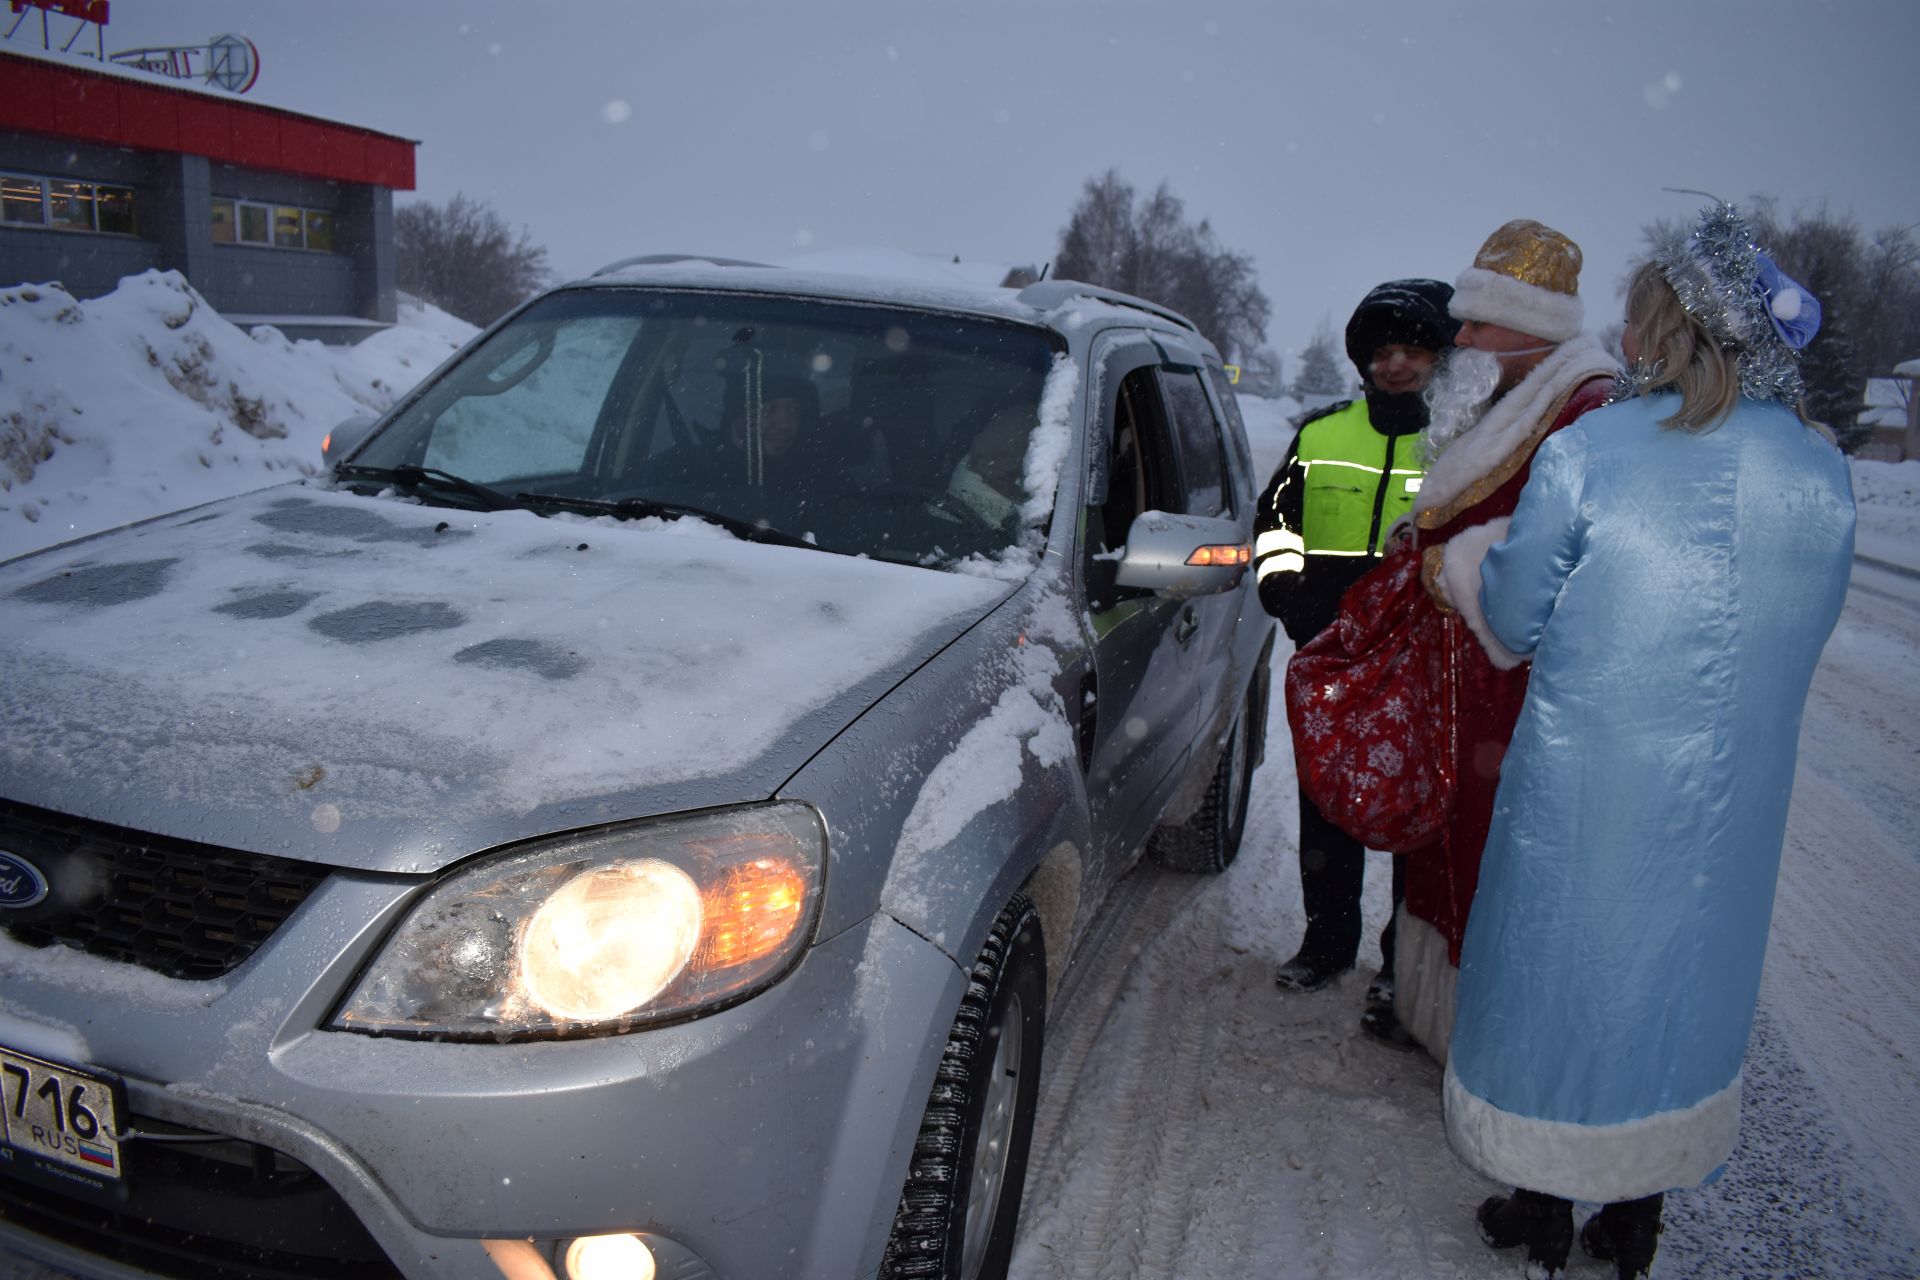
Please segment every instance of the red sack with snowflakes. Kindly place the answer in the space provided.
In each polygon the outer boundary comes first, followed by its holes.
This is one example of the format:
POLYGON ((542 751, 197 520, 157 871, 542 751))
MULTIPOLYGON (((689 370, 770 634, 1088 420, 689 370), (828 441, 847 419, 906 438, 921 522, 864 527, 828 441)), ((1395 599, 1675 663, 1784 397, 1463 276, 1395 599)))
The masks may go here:
POLYGON ((1448 818, 1453 794, 1452 720, 1444 671, 1447 621, 1421 583, 1421 554, 1409 543, 1401 543, 1344 594, 1334 622, 1300 649, 1287 665, 1285 692, 1300 787, 1329 820, 1370 848, 1399 854, 1431 844, 1448 818))

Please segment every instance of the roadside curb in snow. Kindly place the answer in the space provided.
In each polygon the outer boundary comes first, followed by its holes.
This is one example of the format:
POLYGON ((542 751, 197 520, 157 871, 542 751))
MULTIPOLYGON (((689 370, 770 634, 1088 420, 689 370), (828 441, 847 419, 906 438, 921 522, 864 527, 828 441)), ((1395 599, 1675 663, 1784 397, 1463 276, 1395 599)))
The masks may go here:
POLYGON ((1856 553, 1855 560, 1862 564, 1910 578, 1920 579, 1920 569, 1862 554, 1856 553))

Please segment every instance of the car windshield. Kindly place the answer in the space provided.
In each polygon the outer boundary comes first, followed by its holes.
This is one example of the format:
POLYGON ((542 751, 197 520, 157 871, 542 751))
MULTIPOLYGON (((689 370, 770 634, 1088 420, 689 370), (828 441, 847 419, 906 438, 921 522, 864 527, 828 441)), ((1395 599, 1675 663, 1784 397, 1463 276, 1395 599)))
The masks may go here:
POLYGON ((538 301, 457 362, 354 456, 348 475, 424 467, 444 480, 417 490, 427 500, 463 501, 456 479, 533 506, 637 516, 708 512, 729 528, 752 526, 835 551, 939 568, 1005 553, 1035 536, 1025 465, 1057 339, 1042 329, 977 318, 774 296, 613 287, 563 290, 538 301))

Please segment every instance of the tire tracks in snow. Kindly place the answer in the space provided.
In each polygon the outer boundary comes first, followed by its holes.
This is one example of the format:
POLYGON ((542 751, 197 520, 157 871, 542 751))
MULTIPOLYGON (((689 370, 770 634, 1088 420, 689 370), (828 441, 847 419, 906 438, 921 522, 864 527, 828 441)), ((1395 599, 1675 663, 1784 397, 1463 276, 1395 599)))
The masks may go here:
POLYGON ((1099 934, 1082 953, 1086 963, 1062 985, 1056 1031, 1060 1052, 1049 1045, 1026 1193, 1029 1204, 1070 1197, 1073 1212, 1050 1217, 1016 1257, 1015 1273, 1075 1280, 1108 1280, 1112 1277, 1171 1280, 1178 1275, 1192 1197, 1203 1069, 1210 1056, 1213 1011, 1195 990, 1183 953, 1209 963, 1221 950, 1221 883, 1142 866, 1118 885, 1099 934))

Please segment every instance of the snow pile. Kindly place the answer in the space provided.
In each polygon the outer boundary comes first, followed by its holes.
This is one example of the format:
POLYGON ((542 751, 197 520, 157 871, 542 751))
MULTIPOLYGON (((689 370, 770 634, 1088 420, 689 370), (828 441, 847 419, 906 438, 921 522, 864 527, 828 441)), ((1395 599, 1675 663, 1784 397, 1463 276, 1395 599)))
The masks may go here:
POLYGON ((1894 463, 1853 459, 1851 468, 1859 513, 1857 548, 1858 554, 1920 571, 1920 459, 1894 463))
POLYGON ((351 348, 288 340, 271 326, 255 326, 250 335, 222 318, 177 272, 150 271, 124 279, 115 293, 83 303, 56 284, 24 284, 0 290, 0 559, 99 530, 317 472, 324 434, 346 417, 382 412, 477 331, 434 308, 403 301, 399 324, 351 348))

